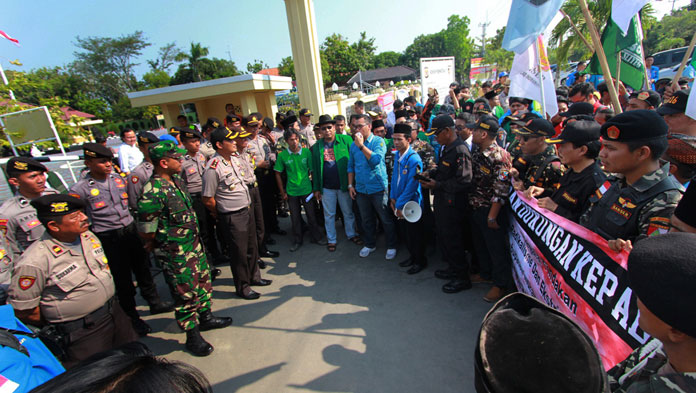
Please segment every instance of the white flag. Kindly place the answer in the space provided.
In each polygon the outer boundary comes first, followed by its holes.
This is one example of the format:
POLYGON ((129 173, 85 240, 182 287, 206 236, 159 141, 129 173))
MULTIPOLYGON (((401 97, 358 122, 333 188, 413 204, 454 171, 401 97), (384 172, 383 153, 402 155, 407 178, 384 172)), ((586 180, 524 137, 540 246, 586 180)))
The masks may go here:
POLYGON ((689 96, 686 107, 685 114, 689 117, 696 120, 696 93, 692 94, 689 94, 689 96))
MULTIPOLYGON (((528 47, 526 51, 520 54, 516 54, 510 72, 510 97, 522 97, 542 102, 542 87, 539 75, 539 70, 536 52, 538 46, 534 43, 528 47)), ((540 35, 537 40, 539 46, 543 81, 544 100, 546 105, 546 111, 551 117, 558 113, 558 108, 554 83, 552 74, 547 55, 540 35)))
POLYGON ((611 16, 614 21, 622 32, 624 36, 627 32, 632 19, 650 0, 612 0, 612 12, 611 16))

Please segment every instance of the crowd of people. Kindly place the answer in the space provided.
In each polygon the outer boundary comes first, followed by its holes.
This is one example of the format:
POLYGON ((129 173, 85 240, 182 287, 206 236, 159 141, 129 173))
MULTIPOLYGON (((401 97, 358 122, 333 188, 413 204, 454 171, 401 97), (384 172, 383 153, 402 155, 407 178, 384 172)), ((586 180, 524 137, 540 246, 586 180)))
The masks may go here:
MULTIPOLYGON (((286 235, 277 218, 290 215, 290 253, 303 247, 305 234, 328 253, 337 251, 339 220, 348 241, 360 246, 359 257, 367 257, 377 251, 379 234, 384 234, 385 260, 394 260, 402 243, 408 254, 397 264, 409 274, 422 274, 435 252, 448 264, 433 274, 444 281, 442 292, 455 293, 470 289, 475 282, 491 285, 483 300, 494 303, 515 290, 509 249, 507 204, 511 191, 535 200, 538 206, 601 235, 613 251, 640 249, 645 240, 672 231, 696 233, 693 178, 696 173, 696 121, 685 114, 690 90, 667 86, 662 95, 652 90, 620 90, 623 113, 615 114, 606 104, 605 88, 581 81, 557 91, 560 113, 548 119, 535 101, 510 95, 507 74, 494 83, 483 83, 476 99, 469 87, 453 83, 442 104, 437 90, 431 90, 422 104, 414 97, 396 101, 390 113, 372 113, 364 102, 355 102, 350 116, 315 116, 309 109, 277 114, 275 120, 256 112, 240 117, 229 104, 223 121, 210 117, 200 129, 181 116, 165 136, 125 129, 117 156, 103 143, 84 143, 85 172, 65 195, 46 188, 46 167, 31 158, 15 157, 7 163, 8 180, 18 193, 0 206, 3 256, 0 302, 11 304, 19 320, 38 328, 62 349, 62 363, 69 368, 95 354, 132 341, 152 331, 136 310, 134 276, 151 314, 171 312, 186 335, 186 348, 194 355, 207 356, 214 350, 200 332, 230 326, 233 318, 214 316, 211 303, 212 284, 224 263, 230 266, 237 296, 250 301, 262 296, 255 288, 272 284, 260 274, 266 264, 262 258, 280 256, 267 248, 277 243, 271 235, 286 235), (152 258, 161 267, 175 302, 161 301, 150 270, 152 258), (404 211, 408 203, 419 205, 420 215, 404 211)), ((693 321, 672 320, 668 311, 663 321, 686 336, 661 335, 641 326, 661 340, 669 358, 684 341, 694 346, 693 321)), ((647 284, 638 292, 644 312, 662 316, 647 284)), ((670 264, 668 242, 685 238, 666 236, 660 244, 670 264)), ((687 247, 693 254, 693 238, 673 247, 687 247)), ((674 372, 692 371, 686 360, 674 372)), ((690 295, 679 293, 679 299, 691 299, 690 295)), ((652 255, 644 250, 636 259, 652 255)), ((693 279, 693 267, 684 274, 693 279)))

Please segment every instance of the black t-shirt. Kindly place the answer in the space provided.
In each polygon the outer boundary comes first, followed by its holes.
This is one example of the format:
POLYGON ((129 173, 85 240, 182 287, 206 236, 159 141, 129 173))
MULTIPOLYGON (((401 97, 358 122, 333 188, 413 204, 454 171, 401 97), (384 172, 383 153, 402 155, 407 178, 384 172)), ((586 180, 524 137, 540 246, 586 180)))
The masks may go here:
POLYGON ((577 223, 581 215, 590 206, 589 198, 602 184, 607 178, 599 166, 596 162, 578 173, 570 169, 560 178, 560 187, 550 197, 558 206, 555 213, 564 217, 577 223))
POLYGON ((335 190, 340 189, 340 181, 339 176, 338 169, 333 148, 334 142, 328 143, 324 142, 323 157, 323 188, 331 189, 335 190))

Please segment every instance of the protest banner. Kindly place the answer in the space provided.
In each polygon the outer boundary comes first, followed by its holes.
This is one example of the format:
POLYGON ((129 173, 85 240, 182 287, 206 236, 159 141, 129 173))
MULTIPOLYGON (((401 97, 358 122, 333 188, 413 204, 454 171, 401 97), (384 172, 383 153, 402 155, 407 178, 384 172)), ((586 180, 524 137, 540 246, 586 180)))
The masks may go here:
POLYGON ((378 105, 382 111, 386 112, 387 113, 392 112, 394 107, 394 96, 393 92, 388 92, 381 95, 377 98, 378 105))
POLYGON ((514 277, 518 290, 531 295, 553 308, 562 312, 578 324, 593 340, 607 370, 626 358, 634 349, 647 341, 649 335, 640 329, 636 298, 629 285, 626 267, 628 255, 626 251, 619 253, 610 250, 605 239, 581 226, 549 211, 538 207, 535 199, 527 199, 522 193, 514 192, 510 195, 511 221, 509 235, 514 277))
POLYGON ((449 85, 455 81, 455 68, 454 57, 438 57, 434 58, 420 58, 420 68, 422 96, 427 97, 430 88, 437 89, 439 96, 439 104, 442 104, 449 93, 449 85))

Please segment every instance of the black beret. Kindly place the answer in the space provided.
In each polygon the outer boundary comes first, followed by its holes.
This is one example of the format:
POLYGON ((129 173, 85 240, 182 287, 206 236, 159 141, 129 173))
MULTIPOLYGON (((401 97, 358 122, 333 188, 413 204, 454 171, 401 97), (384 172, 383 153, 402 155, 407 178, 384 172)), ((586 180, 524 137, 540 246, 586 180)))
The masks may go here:
POLYGON ((469 113, 472 113, 473 109, 474 103, 473 101, 466 101, 462 107, 462 111, 469 113))
POLYGON ((32 206, 36 209, 38 219, 46 219, 56 217, 63 216, 78 210, 84 209, 86 206, 85 202, 75 196, 64 194, 48 194, 35 199, 30 202, 32 206))
POLYGON ((222 124, 218 119, 214 117, 210 117, 203 126, 202 129, 204 132, 209 128, 215 129, 221 126, 222 124))
POLYGON ((577 115, 594 115, 594 107, 591 103, 583 102, 578 102, 570 105, 569 110, 566 112, 559 113, 559 116, 566 117, 577 115))
POLYGON ((412 127, 407 123, 399 123, 394 125, 393 135, 399 133, 404 134, 410 137, 412 131, 412 127))
POLYGON ((696 314, 693 310, 696 300, 696 292, 693 287, 696 280, 696 264, 693 259, 696 252, 696 235, 689 233, 680 233, 672 232, 666 234, 648 237, 635 243, 628 259, 628 273, 631 287, 638 298, 645 306, 652 313, 666 324, 696 339, 696 314))
POLYGON ((690 226, 696 228, 696 181, 692 180, 678 204, 673 214, 677 218, 690 226))
POLYGON ((214 148, 217 149, 216 143, 221 141, 228 140, 233 141, 237 137, 238 133, 231 130, 225 127, 219 127, 213 131, 210 136, 210 141, 214 148))
POLYGON ((155 143, 159 142, 159 138, 157 136, 150 132, 145 131, 138 134, 138 143, 143 144, 151 143, 155 143))
POLYGON ((180 137, 184 139, 202 139, 203 137, 201 133, 198 130, 194 129, 189 129, 181 132, 180 137))
POLYGON ((598 352, 590 338, 579 326, 562 313, 549 307, 530 296, 520 293, 514 293, 502 299, 489 311, 481 325, 475 351, 475 387, 477 392, 511 393, 515 392, 556 393, 560 392, 569 393, 579 392, 586 393, 603 392, 608 391, 608 381, 598 352))
POLYGON ((8 175, 11 177, 24 173, 36 171, 47 172, 48 170, 44 165, 35 160, 31 158, 25 157, 12 157, 7 163, 6 170, 8 175))
POLYGON ((288 116, 280 122, 283 126, 285 130, 286 129, 293 124, 298 121, 297 117, 294 115, 290 115, 292 116, 288 116))
POLYGON ((616 115, 604 123, 601 127, 601 135, 608 140, 621 142, 636 141, 657 138, 666 138, 668 131, 668 126, 660 115, 656 112, 652 110, 633 110, 616 115))
POLYGON ((408 113, 406 110, 398 110, 394 112, 395 119, 401 118, 401 117, 405 118, 409 118, 408 113))
POLYGON ((373 120, 371 125, 372 129, 374 129, 380 127, 385 127, 385 126, 384 122, 380 119, 375 119, 377 120, 373 120))
POLYGON ((665 115, 680 113, 684 113, 686 109, 687 104, 690 92, 688 88, 687 90, 678 90, 657 109, 657 113, 664 116, 665 115))
POLYGON ((569 121, 559 136, 555 138, 547 139, 546 143, 560 143, 571 142, 578 146, 581 146, 593 141, 598 141, 600 137, 600 130, 601 126, 595 120, 577 120, 573 121, 569 121))
POLYGON ((84 153, 85 158, 113 158, 113 154, 111 150, 107 147, 100 144, 94 143, 84 143, 83 147, 84 153))
POLYGON ((523 135, 550 137, 555 134, 555 130, 552 123, 544 119, 539 118, 528 120, 522 128, 517 130, 516 132, 523 135))

